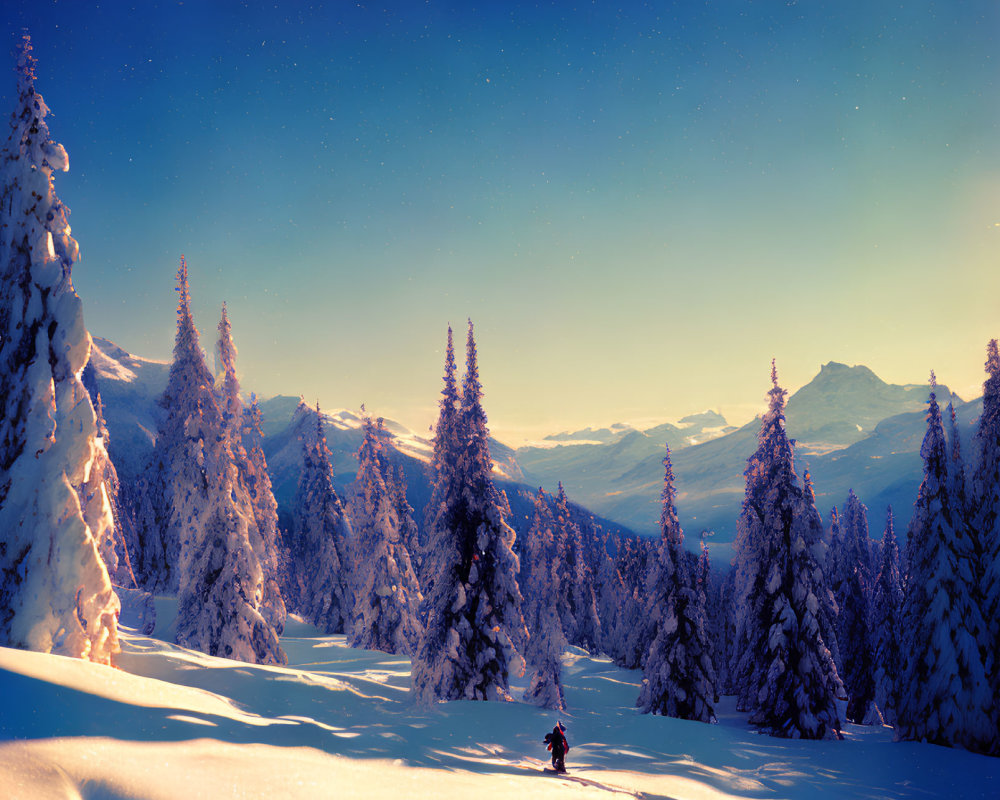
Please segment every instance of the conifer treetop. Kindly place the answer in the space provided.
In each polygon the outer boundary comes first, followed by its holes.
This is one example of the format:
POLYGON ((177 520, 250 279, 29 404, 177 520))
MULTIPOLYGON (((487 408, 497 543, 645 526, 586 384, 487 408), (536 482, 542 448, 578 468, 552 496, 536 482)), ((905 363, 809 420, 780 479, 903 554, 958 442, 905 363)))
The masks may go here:
POLYGON ((1000 352, 998 352, 998 343, 996 339, 991 339, 987 346, 987 359, 984 365, 988 376, 983 383, 984 407, 989 406, 994 411, 1000 403, 1000 352))
POLYGON ((463 387, 461 405, 466 409, 478 404, 482 396, 482 387, 479 376, 476 344, 474 338, 474 329, 473 322, 469 318, 468 323, 466 362, 466 369, 463 381, 463 387))
POLYGON ((456 366, 453 341, 453 331, 449 324, 447 331, 447 340, 445 366, 445 373, 443 377, 444 387, 441 393, 443 397, 441 404, 443 410, 454 410, 458 400, 458 393, 456 377, 456 366))
POLYGON ((676 496, 669 445, 666 445, 666 453, 662 461, 665 471, 664 484, 661 496, 661 518, 660 523, 662 539, 679 546, 683 543, 683 536, 675 504, 676 496))
POLYGON ((946 448, 944 438, 942 414, 936 398, 936 391, 937 386, 935 374, 931 370, 930 379, 930 388, 927 417, 928 427, 923 440, 920 452, 921 456, 925 461, 925 477, 930 475, 937 476, 947 474, 946 457, 946 448))
POLYGON ((178 324, 174 350, 175 362, 179 361, 183 362, 191 359, 204 360, 199 345, 199 334, 195 326, 190 307, 190 293, 188 279, 188 269, 185 256, 181 255, 176 277, 177 285, 175 289, 178 294, 178 305, 177 310, 178 324))
POLYGON ((772 368, 771 373, 772 387, 768 393, 770 400, 769 410, 771 414, 777 414, 783 417, 785 400, 787 393, 778 383, 778 374, 776 368, 776 360, 772 358, 772 368))
POLYGON ((245 426, 253 436, 255 442, 263 438, 262 425, 262 417, 256 393, 250 393, 250 401, 248 406, 244 415, 245 426))
POLYGON ((25 29, 22 34, 22 39, 18 48, 17 66, 18 82, 18 91, 21 96, 33 93, 37 62, 32 53, 33 48, 30 35, 25 29))
POLYGON ((228 315, 227 304, 223 302, 221 310, 221 316, 218 328, 219 333, 218 352, 221 364, 225 371, 227 381, 232 380, 235 384, 238 392, 238 384, 235 373, 235 363, 238 352, 232 337, 232 327, 228 315))
POLYGON ((219 336, 217 344, 217 351, 222 371, 222 410, 226 419, 226 424, 235 432, 238 428, 241 421, 242 411, 242 404, 240 398, 240 387, 236 369, 237 350, 232 337, 232 330, 226 304, 222 304, 221 317, 218 327, 219 336))
POLYGON ((959 436, 959 432, 956 413, 954 407, 953 401, 949 400, 946 410, 949 418, 949 433, 953 436, 952 447, 953 460, 957 461, 961 461, 961 452, 959 436))
POLYGON ((815 505, 815 493, 810 471, 806 466, 803 477, 804 490, 807 496, 808 501, 815 505))

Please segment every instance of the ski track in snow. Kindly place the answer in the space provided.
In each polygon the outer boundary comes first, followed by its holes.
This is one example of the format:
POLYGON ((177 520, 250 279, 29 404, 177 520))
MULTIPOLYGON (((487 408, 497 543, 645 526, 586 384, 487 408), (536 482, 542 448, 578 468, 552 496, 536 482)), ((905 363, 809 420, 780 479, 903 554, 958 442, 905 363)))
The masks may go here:
MULTIPOLYGON (((116 799, 123 798, 390 798, 631 797, 658 800, 755 798, 994 798, 1000 795, 1000 760, 930 745, 893 743, 890 729, 846 726, 846 742, 804 742, 774 739, 754 733, 727 697, 719 704, 719 726, 639 714, 634 708, 641 676, 571 647, 563 657, 563 671, 568 711, 557 714, 520 703, 453 702, 423 709, 409 699, 409 658, 347 648, 343 636, 326 636, 291 617, 282 644, 289 656, 289 667, 262 667, 210 657, 125 630, 118 670, 60 657, 0 648, 0 797, 116 799), (571 746, 567 776, 546 775, 544 735, 559 718, 565 722, 571 746)), ((172 600, 158 600, 159 633, 170 630, 172 600)), ((515 697, 526 687, 523 678, 512 681, 515 697)))

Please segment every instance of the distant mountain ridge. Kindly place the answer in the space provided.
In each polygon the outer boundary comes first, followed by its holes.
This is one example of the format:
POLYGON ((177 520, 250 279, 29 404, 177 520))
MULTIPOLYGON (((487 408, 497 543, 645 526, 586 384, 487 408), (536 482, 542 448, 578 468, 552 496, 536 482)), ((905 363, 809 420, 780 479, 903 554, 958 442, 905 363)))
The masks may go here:
MULTIPOLYGON (((644 432, 632 430, 611 443, 519 448, 517 454, 527 480, 549 488, 561 480, 572 496, 589 508, 640 533, 656 535, 659 516, 664 444, 670 445, 678 494, 677 507, 691 547, 698 532, 712 531, 716 542, 731 542, 743 497, 746 460, 756 448, 760 420, 755 420, 705 441, 690 442, 690 429, 667 424, 644 432)), ((818 375, 788 398, 786 420, 789 435, 796 440, 796 469, 801 477, 807 466, 813 479, 819 508, 825 519, 831 506, 842 503, 851 487, 869 507, 873 536, 880 536, 886 503, 893 503, 899 529, 905 529, 922 471, 919 449, 925 427, 924 418, 929 386, 887 384, 867 367, 830 362, 821 367, 818 375)), ((971 452, 971 432, 982 402, 964 403, 954 395, 965 453, 971 452)), ((937 386, 942 406, 952 396, 947 386, 937 386)))
MULTIPOLYGON (((929 387, 925 384, 892 385, 885 382, 867 367, 861 365, 851 366, 831 361, 821 367, 820 372, 806 385, 789 398, 786 413, 788 429, 795 432, 801 452, 825 452, 852 444, 868 436, 882 420, 898 414, 921 410, 926 404, 929 387)), ((939 386, 939 397, 949 397, 950 393, 946 386, 939 386)))

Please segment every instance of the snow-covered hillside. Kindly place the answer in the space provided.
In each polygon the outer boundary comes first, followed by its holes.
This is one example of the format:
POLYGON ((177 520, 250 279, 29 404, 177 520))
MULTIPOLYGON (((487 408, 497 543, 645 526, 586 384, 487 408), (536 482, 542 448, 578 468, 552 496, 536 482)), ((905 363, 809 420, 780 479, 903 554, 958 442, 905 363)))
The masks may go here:
MULTIPOLYGON (((289 657, 289 667, 263 667, 209 657, 125 629, 118 670, 63 657, 0 648, 0 687, 5 698, 0 720, 0 795, 10 800, 218 798, 477 798, 545 797, 746 798, 994 798, 1000 790, 1000 760, 930 745, 892 742, 890 729, 847 726, 845 741, 788 741, 754 734, 728 698, 723 698, 718 726, 639 714, 633 709, 641 675, 575 650, 563 656, 563 675, 569 711, 561 715, 571 744, 567 779, 542 773, 546 755, 541 739, 556 721, 554 714, 520 703, 453 702, 426 711, 410 703, 408 658, 347 648, 342 636, 327 637, 291 619, 281 643, 289 657)), ((168 639, 173 600, 160 600, 156 634, 168 639)))

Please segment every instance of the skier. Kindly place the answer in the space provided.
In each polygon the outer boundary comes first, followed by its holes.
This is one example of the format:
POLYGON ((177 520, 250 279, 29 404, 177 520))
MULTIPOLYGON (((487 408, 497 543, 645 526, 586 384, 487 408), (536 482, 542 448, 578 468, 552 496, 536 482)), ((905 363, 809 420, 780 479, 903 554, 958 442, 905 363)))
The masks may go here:
POLYGON ((553 769, 558 773, 565 773, 565 755, 569 749, 569 745, 565 735, 565 728, 560 720, 554 728, 552 732, 545 735, 544 741, 547 745, 547 749, 551 751, 553 769))

